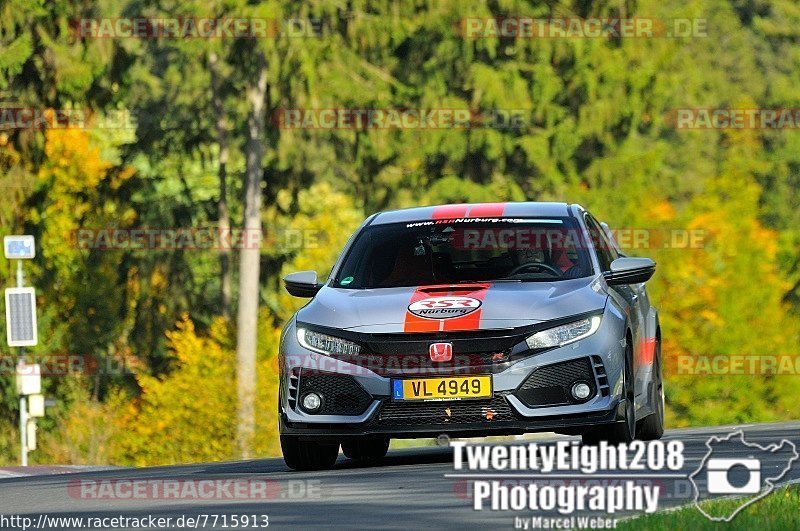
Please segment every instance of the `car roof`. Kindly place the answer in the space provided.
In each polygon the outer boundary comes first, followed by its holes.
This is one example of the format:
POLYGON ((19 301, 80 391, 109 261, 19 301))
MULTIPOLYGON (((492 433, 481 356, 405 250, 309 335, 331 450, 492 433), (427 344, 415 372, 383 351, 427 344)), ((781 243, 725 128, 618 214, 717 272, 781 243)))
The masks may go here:
POLYGON ((411 208, 381 212, 375 215, 370 224, 385 224, 424 221, 440 219, 495 217, 565 217, 571 215, 569 204, 562 202, 509 202, 505 203, 480 203, 437 205, 411 208))

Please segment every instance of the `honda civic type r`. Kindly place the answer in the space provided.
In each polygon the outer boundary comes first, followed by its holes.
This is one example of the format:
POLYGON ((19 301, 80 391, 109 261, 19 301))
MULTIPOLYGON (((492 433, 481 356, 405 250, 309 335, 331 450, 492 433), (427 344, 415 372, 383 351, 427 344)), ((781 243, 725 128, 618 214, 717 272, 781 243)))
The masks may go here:
POLYGON ((280 343, 279 423, 284 460, 291 469, 322 469, 334 465, 340 445, 347 458, 372 459, 385 455, 391 438, 466 437, 548 431, 582 436, 585 444, 659 438, 663 432, 664 413, 659 320, 643 285, 656 271, 652 259, 623 256, 606 224, 599 223, 579 205, 528 202, 432 206, 378 213, 369 217, 350 239, 326 282, 318 284, 316 271, 292 273, 283 280, 291 295, 312 298, 286 325, 280 343))

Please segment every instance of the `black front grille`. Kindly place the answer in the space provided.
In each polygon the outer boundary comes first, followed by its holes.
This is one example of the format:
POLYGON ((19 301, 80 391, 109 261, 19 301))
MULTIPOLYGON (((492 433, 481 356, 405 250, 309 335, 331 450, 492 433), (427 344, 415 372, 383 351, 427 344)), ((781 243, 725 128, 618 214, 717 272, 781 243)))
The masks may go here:
POLYGON ((300 375, 299 400, 301 401, 306 394, 313 391, 323 396, 323 407, 315 414, 346 415, 362 415, 372 402, 372 398, 352 376, 320 371, 303 370, 300 375))
POLYGON ((334 330, 312 325, 302 324, 307 328, 356 342, 362 347, 359 355, 331 355, 338 359, 364 367, 381 376, 412 376, 493 373, 504 371, 515 360, 522 356, 531 354, 524 342, 525 338, 535 331, 538 325, 509 329, 502 329, 413 333, 362 333, 345 330, 334 330), (452 343, 452 360, 448 362, 434 362, 430 360, 429 350, 431 343, 452 343))
POLYGON ((432 362, 428 350, 429 344, 425 344, 423 353, 407 353, 400 355, 384 355, 372 353, 365 353, 345 359, 346 361, 366 368, 382 376, 447 375, 457 374, 492 373, 499 372, 507 368, 510 357, 510 351, 480 352, 470 353, 454 351, 452 360, 448 362, 432 362))
POLYGON ((454 347, 454 353, 460 352, 469 353, 487 353, 509 349, 525 338, 512 331, 503 331, 491 330, 489 331, 451 332, 400 334, 374 334, 367 336, 364 342, 370 351, 379 355, 403 355, 416 352, 427 354, 428 346, 435 342, 451 342, 454 347))
POLYGON ((509 393, 505 392, 496 394, 492 399, 482 400, 438 401, 422 402, 410 401, 384 402, 374 423, 380 426, 437 425, 442 426, 481 423, 493 423, 518 420, 504 396, 509 393))
POLYGON ((582 403, 594 396, 597 389, 595 374, 592 363, 588 357, 548 365, 535 369, 514 394, 527 406, 532 407, 566 405, 582 403), (591 390, 588 398, 584 400, 578 400, 571 396, 571 387, 577 382, 582 382, 588 384, 591 390))
POLYGON ((489 330, 485 331, 420 333, 408 334, 363 334, 363 353, 346 360, 367 368, 376 373, 384 376, 435 375, 455 374, 496 373, 506 369, 510 363, 515 348, 527 337, 518 330, 489 330), (452 343, 453 359, 448 362, 434 362, 430 360, 429 349, 430 345, 439 342, 452 343))

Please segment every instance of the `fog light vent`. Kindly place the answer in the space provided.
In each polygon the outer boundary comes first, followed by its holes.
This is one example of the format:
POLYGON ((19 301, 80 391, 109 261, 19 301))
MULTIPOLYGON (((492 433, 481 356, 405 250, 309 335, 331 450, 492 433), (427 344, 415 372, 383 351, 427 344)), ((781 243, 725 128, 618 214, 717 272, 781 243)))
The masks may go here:
POLYGON ((305 394, 302 400, 302 405, 303 409, 310 413, 315 413, 321 408, 322 404, 322 398, 319 394, 312 392, 305 394))
POLYGON ((577 400, 584 400, 590 396, 591 392, 591 387, 587 383, 583 382, 577 382, 572 386, 571 393, 573 397, 577 400))

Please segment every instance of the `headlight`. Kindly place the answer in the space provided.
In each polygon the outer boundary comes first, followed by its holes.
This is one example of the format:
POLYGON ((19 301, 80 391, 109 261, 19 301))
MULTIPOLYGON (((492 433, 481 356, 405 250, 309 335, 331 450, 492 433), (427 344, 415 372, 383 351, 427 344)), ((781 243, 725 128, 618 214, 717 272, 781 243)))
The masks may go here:
POLYGON ((571 323, 540 331, 526 339, 526 343, 530 349, 538 349, 562 346, 579 340, 589 336, 596 332, 599 327, 601 320, 601 316, 592 316, 592 317, 571 323))
POLYGON ((297 337, 300 344, 304 347, 312 351, 328 355, 339 355, 350 356, 359 354, 361 347, 356 343, 324 334, 312 331, 302 328, 297 328, 297 337))

